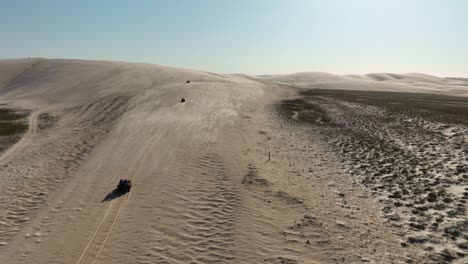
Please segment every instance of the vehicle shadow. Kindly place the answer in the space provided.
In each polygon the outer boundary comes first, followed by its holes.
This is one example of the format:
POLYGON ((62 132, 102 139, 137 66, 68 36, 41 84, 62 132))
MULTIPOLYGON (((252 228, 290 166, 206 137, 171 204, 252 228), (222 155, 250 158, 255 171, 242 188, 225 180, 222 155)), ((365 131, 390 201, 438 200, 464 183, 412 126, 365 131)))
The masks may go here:
POLYGON ((101 202, 108 202, 112 200, 120 197, 126 194, 128 192, 124 191, 119 191, 118 189, 114 189, 114 190, 106 195, 101 202))

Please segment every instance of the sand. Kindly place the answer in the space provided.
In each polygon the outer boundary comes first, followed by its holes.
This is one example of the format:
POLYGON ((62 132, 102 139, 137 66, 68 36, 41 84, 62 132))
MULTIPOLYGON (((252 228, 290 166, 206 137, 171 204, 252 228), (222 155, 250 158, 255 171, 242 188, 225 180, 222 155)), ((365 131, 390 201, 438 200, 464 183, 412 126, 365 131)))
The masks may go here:
POLYGON ((466 219, 466 201, 468 197, 468 161, 466 157, 468 146, 468 98, 426 94, 331 90, 308 90, 302 92, 303 98, 282 101, 280 105, 285 118, 305 130, 327 150, 323 153, 333 153, 354 183, 365 187, 380 205, 383 216, 404 241, 401 246, 416 245, 424 249, 428 261, 439 263, 453 259, 462 264, 466 259, 466 250, 468 227, 466 219))
POLYGON ((350 90, 362 90, 377 91, 400 92, 427 93, 445 95, 468 96, 468 88, 466 79, 461 79, 439 78, 439 77, 416 73, 402 74, 380 73, 373 73, 365 75, 340 75, 317 72, 305 72, 300 73, 281 75, 257 76, 260 79, 266 80, 280 84, 284 84, 300 88, 309 89, 327 89, 350 90))
MULTIPOLYGON (((368 187, 356 180, 341 158, 320 137, 310 136, 313 128, 283 119, 273 106, 281 101, 296 98, 298 88, 321 88, 408 91, 467 95, 465 81, 413 74, 407 75, 373 74, 362 76, 341 76, 329 74, 306 73, 289 76, 255 76, 219 74, 148 64, 100 61, 23 59, 0 61, 0 100, 3 107, 20 108, 31 111, 28 130, 21 139, 0 155, 0 263, 362 263, 402 263, 427 261, 420 245, 406 244, 406 237, 400 234, 403 228, 390 225, 382 212, 381 203, 368 187), (131 193, 121 194, 113 192, 120 178, 130 178, 134 183, 131 193)), ((447 129, 446 133, 457 133, 447 129)))

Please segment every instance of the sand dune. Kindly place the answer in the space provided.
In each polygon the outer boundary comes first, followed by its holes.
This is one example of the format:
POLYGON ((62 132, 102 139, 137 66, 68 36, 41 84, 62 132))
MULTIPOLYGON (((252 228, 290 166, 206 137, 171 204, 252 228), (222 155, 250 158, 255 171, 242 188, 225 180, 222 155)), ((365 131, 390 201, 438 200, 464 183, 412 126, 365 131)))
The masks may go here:
POLYGON ((0 157, 0 263, 332 263, 370 262, 379 263, 403 263, 409 259, 419 261, 418 252, 413 246, 401 247, 401 238, 385 222, 375 201, 362 186, 356 185, 341 167, 340 161, 299 127, 278 120, 271 106, 279 100, 296 97, 295 90, 281 83, 310 88, 325 88, 393 90, 412 88, 422 91, 442 91, 449 81, 421 75, 404 75, 403 79, 427 84, 421 88, 389 76, 368 75, 361 78, 319 73, 302 73, 293 75, 253 77, 241 75, 225 75, 147 64, 98 61, 24 59, 0 61, 0 91, 2 107, 17 107, 31 110, 29 129, 22 139, 0 157), (115 186, 120 178, 131 178, 135 184, 129 194, 115 193, 115 186))
POLYGON ((309 83, 315 82, 338 81, 343 81, 349 79, 345 76, 342 76, 334 74, 318 72, 300 72, 302 73, 297 73, 282 75, 277 75, 259 76, 262 78, 273 82, 294 83, 309 83))
POLYGON ((248 147, 242 141, 246 136, 240 122, 242 113, 256 110, 256 103, 264 101, 263 85, 239 76, 220 75, 153 65, 86 61, 50 60, 19 60, 22 68, 11 72, 14 77, 3 75, 2 99, 7 104, 35 109, 32 119, 47 124, 39 130, 35 122, 31 122, 31 132, 6 155, 2 172, 2 210, 0 230, 2 246, 0 263, 164 263, 209 263, 255 261, 279 262, 299 258, 312 261, 326 259, 318 248, 309 252, 305 240, 298 244, 289 244, 277 228, 294 224, 294 219, 302 217, 301 209, 289 207, 286 202, 276 198, 274 207, 262 208, 269 205, 264 199, 265 188, 246 187, 241 183, 248 168, 248 158, 241 153, 248 147), (134 188, 130 194, 103 199, 114 189, 119 179, 125 177, 134 180, 134 188), (182 97, 188 99, 185 104, 178 103, 182 97), (291 214, 284 217, 280 208, 291 214), (253 233, 260 230, 264 235, 253 233))
POLYGON ((278 83, 287 84, 302 88, 311 89, 333 89, 356 90, 384 91, 405 92, 422 93, 451 94, 461 96, 468 96, 468 89, 465 82, 460 82, 456 80, 446 79, 424 74, 414 73, 403 74, 381 73, 374 73, 363 75, 339 75, 315 72, 305 72, 303 73, 298 73, 282 75, 277 75, 259 76, 259 78, 278 83))
POLYGON ((380 73, 372 73, 370 74, 364 75, 372 80, 379 81, 384 81, 407 82, 413 82, 434 83, 447 83, 449 82, 445 79, 434 76, 416 73, 402 74, 380 73))

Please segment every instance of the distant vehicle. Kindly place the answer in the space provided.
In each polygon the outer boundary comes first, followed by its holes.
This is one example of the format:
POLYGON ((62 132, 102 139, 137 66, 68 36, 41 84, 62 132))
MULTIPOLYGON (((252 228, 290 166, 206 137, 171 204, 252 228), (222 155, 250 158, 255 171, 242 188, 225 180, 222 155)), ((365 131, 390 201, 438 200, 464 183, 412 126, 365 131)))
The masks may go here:
POLYGON ((126 179, 121 179, 119 182, 118 186, 117 184, 117 191, 125 193, 130 192, 132 185, 132 184, 131 180, 126 179))
POLYGON ((190 80, 187 80, 186 83, 190 83, 190 80))
POLYGON ((186 101, 185 98, 182 98, 180 102, 183 103, 186 101))

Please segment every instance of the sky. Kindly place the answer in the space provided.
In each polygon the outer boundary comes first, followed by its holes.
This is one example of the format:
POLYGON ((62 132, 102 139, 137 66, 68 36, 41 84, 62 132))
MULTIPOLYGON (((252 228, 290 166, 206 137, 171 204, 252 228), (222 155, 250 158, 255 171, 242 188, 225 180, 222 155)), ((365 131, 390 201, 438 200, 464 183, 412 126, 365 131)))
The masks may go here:
POLYGON ((78 0, 0 0, 0 58, 19 58, 30 57, 63 58, 144 62, 223 73, 276 74, 309 71, 317 71, 344 74, 361 74, 375 72, 407 73, 417 72, 447 77, 451 76, 468 77, 468 0, 254 0, 78 0))

